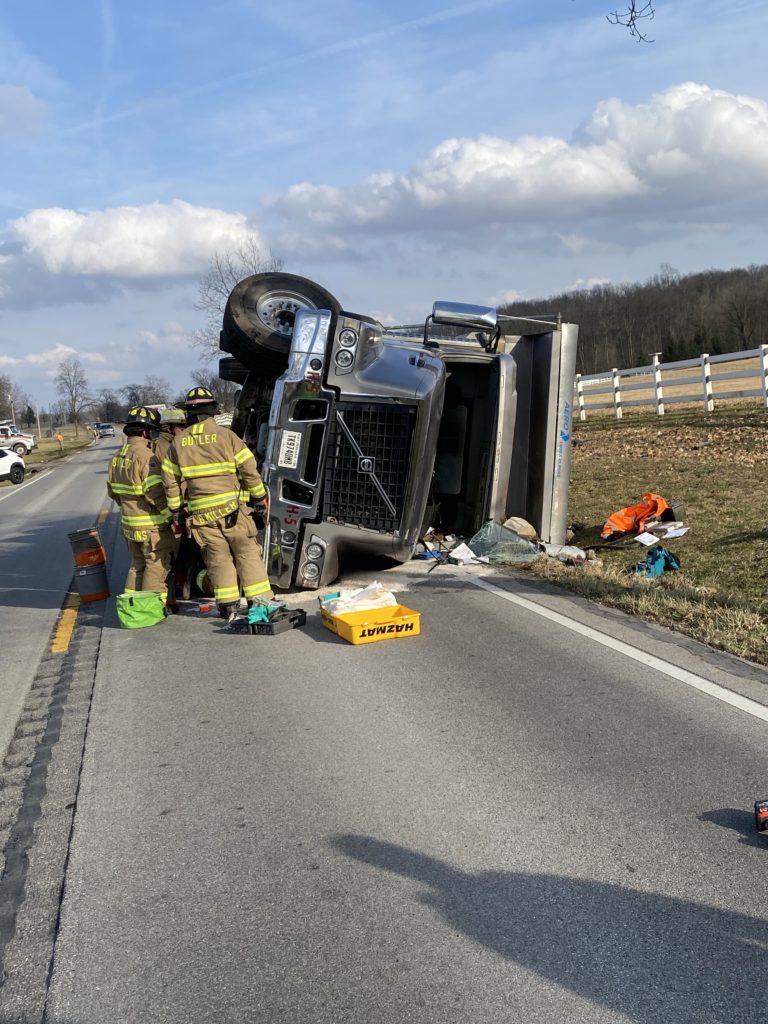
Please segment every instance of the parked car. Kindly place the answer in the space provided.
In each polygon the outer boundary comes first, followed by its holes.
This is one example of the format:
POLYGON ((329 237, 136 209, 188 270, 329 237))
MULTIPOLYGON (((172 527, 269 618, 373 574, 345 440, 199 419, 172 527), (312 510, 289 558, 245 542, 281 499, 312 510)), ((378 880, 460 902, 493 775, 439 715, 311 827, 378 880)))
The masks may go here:
POLYGON ((115 437, 115 432, 114 425, 111 423, 98 423, 96 428, 98 431, 100 437, 115 437))
POLYGON ((554 317, 522 321, 525 334, 501 334, 501 318, 493 308, 437 301, 424 325, 388 329, 369 316, 344 312, 335 297, 315 283, 291 274, 257 274, 238 283, 228 298, 220 340, 220 377, 242 385, 232 426, 254 452, 270 496, 270 515, 264 545, 270 577, 275 586, 316 588, 334 580, 345 562, 363 553, 407 562, 427 528, 469 537, 490 519, 502 522, 513 514, 528 519, 544 542, 565 543, 573 381, 578 328, 554 317))
POLYGON ((0 481, 10 480, 11 484, 19 484, 23 482, 25 475, 25 464, 23 458, 13 452, 0 448, 0 481))
POLYGON ((37 439, 34 435, 20 432, 14 427, 3 424, 0 428, 0 444, 7 448, 12 450, 19 456, 24 457, 37 446, 37 439))

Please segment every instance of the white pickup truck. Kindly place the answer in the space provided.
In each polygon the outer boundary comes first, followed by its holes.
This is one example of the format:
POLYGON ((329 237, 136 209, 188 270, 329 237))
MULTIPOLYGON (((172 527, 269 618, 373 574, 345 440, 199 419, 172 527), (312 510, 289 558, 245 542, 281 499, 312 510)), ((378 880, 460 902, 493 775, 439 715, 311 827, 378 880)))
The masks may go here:
POLYGON ((13 451, 19 456, 24 457, 33 449, 37 446, 37 440, 34 435, 21 432, 12 424, 0 425, 0 446, 13 451))

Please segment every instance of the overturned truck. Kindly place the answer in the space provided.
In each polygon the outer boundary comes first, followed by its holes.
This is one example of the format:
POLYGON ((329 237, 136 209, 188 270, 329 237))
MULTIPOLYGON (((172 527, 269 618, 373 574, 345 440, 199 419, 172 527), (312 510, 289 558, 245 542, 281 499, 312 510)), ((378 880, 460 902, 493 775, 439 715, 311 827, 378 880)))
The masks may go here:
POLYGON ((316 588, 334 580, 343 566, 363 554, 384 556, 400 563, 411 559, 416 543, 430 526, 447 534, 471 535, 485 522, 520 515, 533 524, 544 541, 563 544, 565 538, 571 438, 572 397, 578 327, 553 318, 524 319, 504 316, 489 307, 437 301, 423 325, 388 328, 368 316, 343 311, 335 297, 317 284, 292 274, 272 273, 247 277, 232 290, 224 313, 219 376, 240 385, 233 426, 255 454, 271 498, 264 553, 274 586, 316 588))

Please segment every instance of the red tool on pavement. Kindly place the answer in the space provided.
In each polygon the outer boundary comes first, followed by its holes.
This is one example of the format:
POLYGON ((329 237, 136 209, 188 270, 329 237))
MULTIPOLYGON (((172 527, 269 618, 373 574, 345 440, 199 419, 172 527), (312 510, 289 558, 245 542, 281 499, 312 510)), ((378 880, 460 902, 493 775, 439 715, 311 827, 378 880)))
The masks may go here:
POLYGON ((757 831, 762 832, 768 830, 768 800, 760 800, 755 802, 754 806, 755 824, 757 831))

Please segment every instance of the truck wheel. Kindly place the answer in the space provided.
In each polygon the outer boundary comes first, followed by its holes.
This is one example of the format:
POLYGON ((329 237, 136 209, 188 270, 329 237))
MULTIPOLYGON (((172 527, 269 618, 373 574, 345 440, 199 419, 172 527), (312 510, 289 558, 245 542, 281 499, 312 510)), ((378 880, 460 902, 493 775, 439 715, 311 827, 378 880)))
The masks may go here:
POLYGON ((301 276, 279 273, 264 273, 250 276, 239 282, 231 292, 224 313, 220 347, 234 356, 248 368, 269 372, 273 365, 285 368, 296 313, 302 309, 328 309, 335 315, 341 311, 340 305, 333 295, 317 284, 301 276))
POLYGON ((27 447, 20 443, 18 443, 12 446, 12 450, 19 456, 24 457, 27 453, 27 447))
POLYGON ((24 479, 25 473, 24 467, 19 465, 15 465, 11 467, 10 474, 10 480, 12 484, 17 485, 22 483, 24 479))

